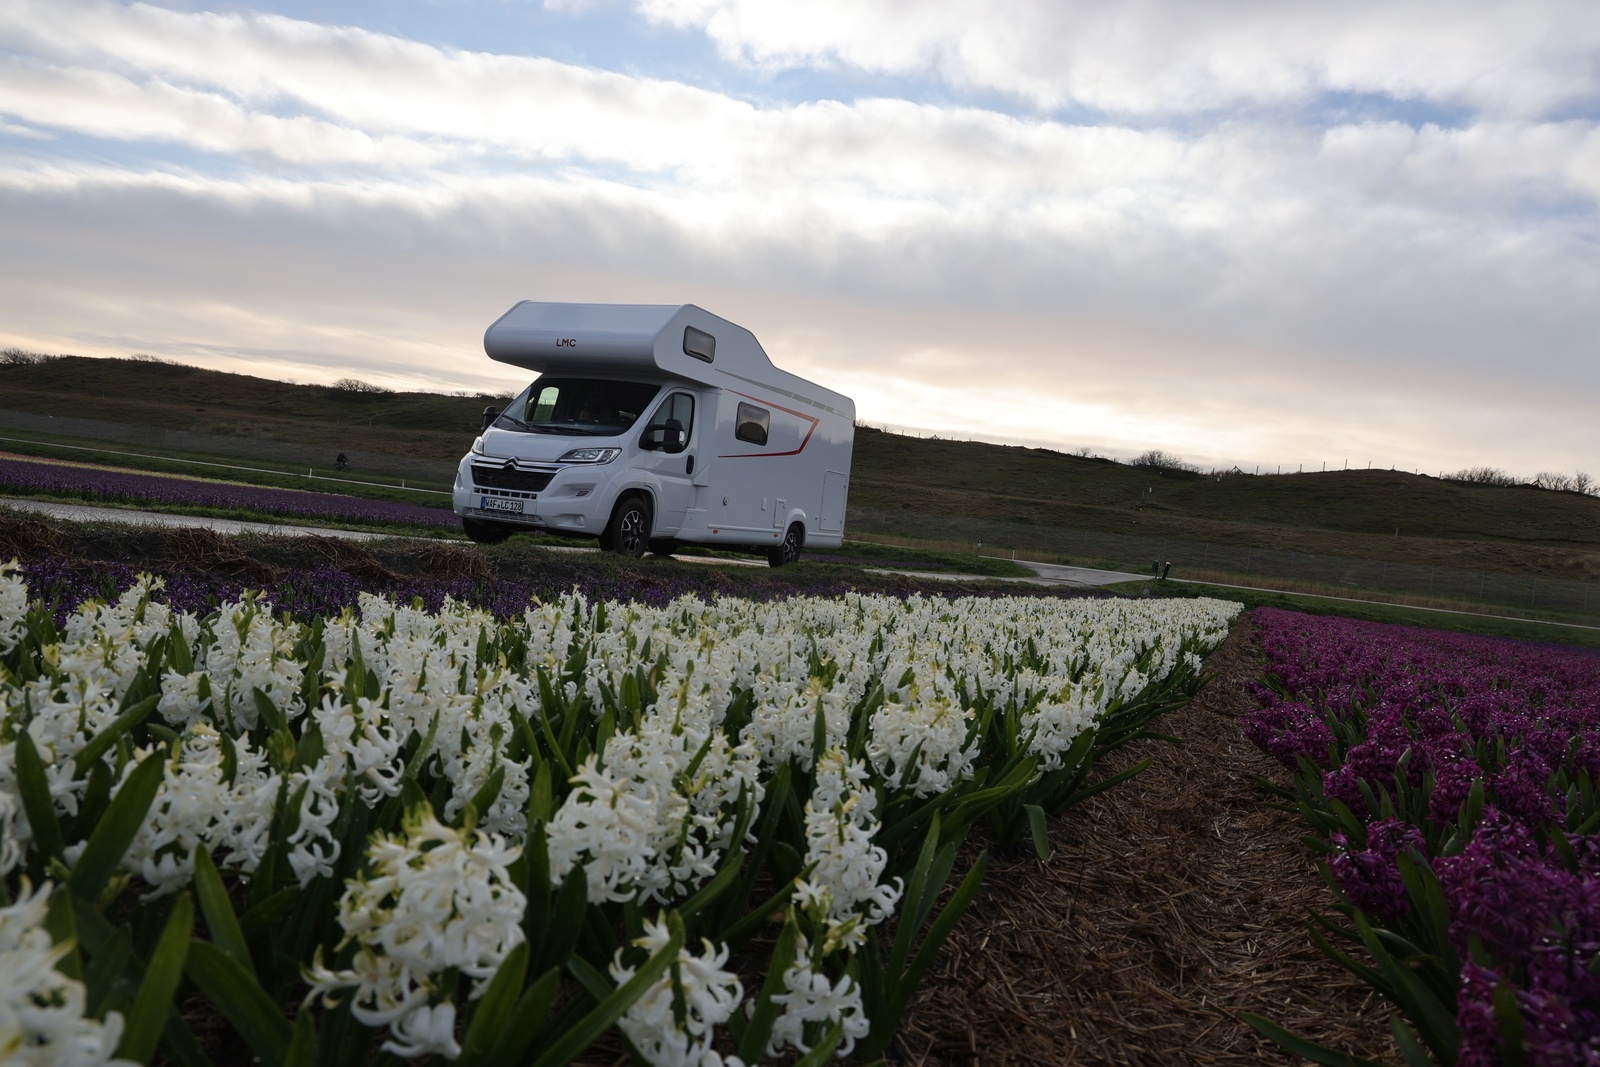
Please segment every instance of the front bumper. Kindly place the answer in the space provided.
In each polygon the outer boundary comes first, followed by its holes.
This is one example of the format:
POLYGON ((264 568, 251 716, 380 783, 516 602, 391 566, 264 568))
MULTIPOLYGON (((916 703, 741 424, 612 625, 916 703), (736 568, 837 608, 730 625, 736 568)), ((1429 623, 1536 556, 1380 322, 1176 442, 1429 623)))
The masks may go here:
POLYGON ((606 501, 609 479, 603 469, 588 465, 559 467, 552 463, 525 468, 530 472, 551 474, 547 484, 537 490, 516 485, 514 479, 496 478, 502 485, 481 484, 485 479, 473 475, 474 460, 480 466, 499 466, 499 462, 469 453, 459 464, 453 495, 453 511, 461 517, 571 533, 597 535, 609 516, 606 501))

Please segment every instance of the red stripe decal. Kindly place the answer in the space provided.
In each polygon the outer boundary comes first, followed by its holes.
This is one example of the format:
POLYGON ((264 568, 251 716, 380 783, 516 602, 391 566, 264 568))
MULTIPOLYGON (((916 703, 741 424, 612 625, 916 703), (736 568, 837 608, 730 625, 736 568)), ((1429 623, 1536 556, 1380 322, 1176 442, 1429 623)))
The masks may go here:
POLYGON ((770 401, 733 390, 727 389, 726 391, 745 398, 787 413, 810 423, 810 427, 800 445, 795 450, 771 453, 756 453, 720 455, 716 458, 764 458, 796 455, 803 451, 820 422, 818 418, 781 406, 770 401))

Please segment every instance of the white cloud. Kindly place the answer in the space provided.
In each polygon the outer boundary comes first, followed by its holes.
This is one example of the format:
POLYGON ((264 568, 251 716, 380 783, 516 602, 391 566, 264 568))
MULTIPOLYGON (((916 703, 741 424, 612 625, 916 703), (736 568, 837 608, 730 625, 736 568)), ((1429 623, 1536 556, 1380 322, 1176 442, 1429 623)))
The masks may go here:
MULTIPOLYGON (((209 150, 239 150, 227 137, 244 112, 261 119, 284 111, 364 137, 416 138, 452 143, 464 150, 480 144, 527 159, 606 161, 647 172, 680 165, 720 150, 752 108, 726 97, 671 82, 600 72, 543 59, 455 51, 353 28, 323 26, 273 15, 182 13, 138 3, 127 7, 97 0, 67 3, 17 0, 0 6, 0 40, 40 58, 16 65, 16 82, 5 108, 44 111, 49 100, 59 101, 42 120, 99 133, 96 110, 121 105, 151 111, 173 127, 192 131, 185 141, 209 150), (182 86, 206 102, 165 99, 173 86, 182 86), (709 133, 711 144, 687 142, 685 129, 709 133)), ((157 120, 133 120, 129 136, 164 136, 140 131, 157 120)), ((265 119, 256 149, 275 151, 265 119)), ((327 161, 358 158, 336 145, 327 161)), ((298 150, 280 155, 298 162, 313 162, 298 150)))
POLYGON ((269 155, 291 163, 384 163, 388 165, 426 165, 443 161, 445 152, 418 141, 367 133, 301 115, 283 117, 248 111, 227 98, 151 79, 138 82, 112 73, 74 68, 43 68, 13 59, 0 59, 0 110, 31 124, 120 141, 161 141, 179 143, 209 152, 269 155))
POLYGON ((837 64, 896 75, 936 74, 958 85, 1013 94, 1045 107, 1080 106, 1120 113, 1192 112, 1244 104, 1300 103, 1322 93, 1374 94, 1525 116, 1593 98, 1599 86, 1600 10, 1585 0, 1528 0, 1511 6, 1494 0, 1436 0, 1398 4, 1380 0, 1331 4, 1314 0, 1194 2, 1187 0, 1140 0, 1111 4, 1087 0, 814 0, 777 4, 759 0, 635 0, 646 16, 678 26, 701 28, 730 56, 775 68, 837 64))
MULTIPOLYGON (((1120 454, 1161 446, 1203 462, 1364 459, 1438 469, 1478 459, 1485 441, 1496 441, 1492 461, 1510 467, 1595 466, 1588 417, 1600 389, 1592 361, 1558 364, 1547 353, 1572 326, 1573 289, 1483 299, 1493 281, 1462 272, 1439 281, 1428 297, 1472 281, 1460 303, 1482 302, 1476 320, 1420 359, 1379 334, 1360 352, 1364 295, 1357 289, 1326 320, 1355 319, 1355 336, 1310 352, 1250 338, 1246 329, 1202 330, 1192 312, 1152 304, 1139 316, 1099 307, 1130 280, 1096 289, 1090 269, 1049 261, 1020 243, 983 244, 973 235, 945 235, 914 249, 928 275, 965 274, 923 294, 902 292, 903 246, 836 234, 825 254, 804 233, 759 228, 706 249, 696 228, 651 192, 593 181, 485 182, 467 179, 449 190, 379 182, 360 185, 63 170, 6 175, 0 186, 0 289, 7 343, 109 354, 148 351, 223 367, 320 381, 348 375, 440 389, 486 388, 514 378, 478 351, 482 328, 518 298, 695 301, 753 328, 778 362, 856 396, 863 419, 991 438, 1095 447, 1120 454), (1064 300, 1004 299, 987 291, 1023 288, 1040 262, 1064 300), (1461 351, 1473 330, 1516 337, 1518 349, 1488 346, 1486 370, 1461 351), (1530 352, 1526 366, 1511 372, 1509 355, 1530 352)), ((1235 314, 1271 313, 1258 291, 1236 298, 1235 314)), ((1193 280, 1183 265, 1151 283, 1177 291, 1193 280)), ((1155 246, 1139 263, 1156 273, 1155 246)))
MULTIPOLYGON (((1458 130, 1364 121, 1321 131, 1234 120, 1183 132, 1020 119, 991 111, 879 99, 762 108, 692 86, 530 58, 451 51, 358 29, 321 26, 275 16, 190 14, 148 6, 15 0, 0 7, 0 40, 36 53, 0 63, 0 110, 34 125, 117 139, 171 141, 218 154, 259 154, 307 165, 376 164, 392 168, 620 166, 630 182, 766 199, 778 212, 825 209, 860 226, 892 229, 942 219, 1002 214, 1067 237, 1110 213, 1132 213, 1199 230, 1228 225, 1239 207, 1327 197, 1398 203, 1471 216, 1534 196, 1593 199, 1600 194, 1600 137, 1593 122, 1480 121, 1458 130)), ((890 10, 863 3, 860 17, 890 10)))

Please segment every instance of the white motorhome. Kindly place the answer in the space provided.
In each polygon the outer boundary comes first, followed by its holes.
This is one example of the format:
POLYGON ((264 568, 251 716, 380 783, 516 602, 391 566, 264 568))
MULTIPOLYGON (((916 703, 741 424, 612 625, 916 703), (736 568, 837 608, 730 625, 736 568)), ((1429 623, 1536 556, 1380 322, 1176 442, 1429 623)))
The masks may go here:
POLYGON ((489 357, 541 375, 500 412, 486 411, 483 431, 459 465, 452 502, 468 536, 479 542, 499 541, 519 530, 599 537, 602 547, 633 556, 671 553, 679 544, 690 543, 760 552, 775 567, 795 560, 803 546, 838 547, 842 537, 853 445, 854 405, 849 398, 774 367, 752 332, 694 306, 581 304, 521 301, 487 329, 483 345, 489 357))

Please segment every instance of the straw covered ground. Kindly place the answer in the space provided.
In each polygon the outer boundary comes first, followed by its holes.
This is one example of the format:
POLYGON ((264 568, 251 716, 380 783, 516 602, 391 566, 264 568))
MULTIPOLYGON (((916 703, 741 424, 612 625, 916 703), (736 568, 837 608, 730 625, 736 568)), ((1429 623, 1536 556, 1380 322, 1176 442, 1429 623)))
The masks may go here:
POLYGON ((1182 747, 1149 741, 1112 755, 1121 766, 1154 755, 1154 765, 1134 779, 1071 810, 1051 825, 1051 861, 993 855, 984 891, 957 929, 900 1028, 896 1059, 903 1064, 1194 1064, 1208 1067, 1291 1062, 1291 1058, 1236 1020, 1237 1012, 1258 1013, 1323 1044, 1394 1062, 1383 1011, 1366 989, 1316 951, 1303 928, 1308 908, 1326 909, 1334 900, 1311 864, 1296 816, 1268 808, 1253 775, 1288 785, 1288 776, 1241 735, 1238 717, 1253 704, 1246 684, 1260 673, 1247 615, 1207 664, 1218 675, 1197 700, 1156 727, 1185 739, 1182 747))

